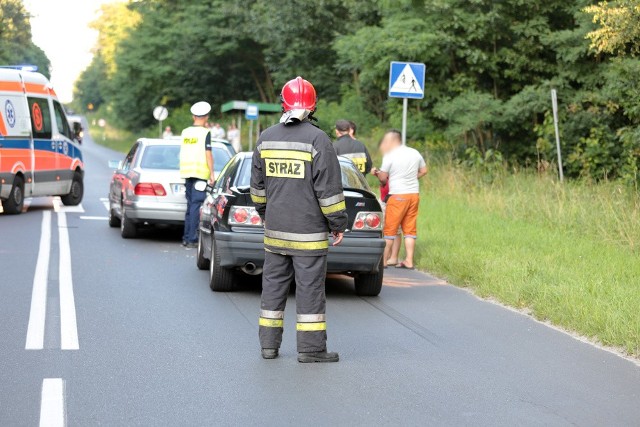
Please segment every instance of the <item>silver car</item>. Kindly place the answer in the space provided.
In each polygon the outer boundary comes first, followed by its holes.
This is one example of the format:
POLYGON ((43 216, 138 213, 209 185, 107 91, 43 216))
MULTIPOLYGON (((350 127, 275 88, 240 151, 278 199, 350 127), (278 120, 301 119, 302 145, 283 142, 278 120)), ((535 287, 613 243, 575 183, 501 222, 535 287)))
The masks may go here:
MULTIPOLYGON (((139 139, 132 147, 124 160, 115 165, 110 162, 111 166, 117 167, 112 176, 109 194, 109 226, 120 227, 122 238, 136 237, 139 226, 160 224, 173 225, 183 224, 186 210, 186 203, 184 179, 180 178, 179 169, 180 139, 139 139)), ((214 141, 211 146, 214 159, 214 170, 216 177, 231 157, 231 152, 225 143, 214 141)))

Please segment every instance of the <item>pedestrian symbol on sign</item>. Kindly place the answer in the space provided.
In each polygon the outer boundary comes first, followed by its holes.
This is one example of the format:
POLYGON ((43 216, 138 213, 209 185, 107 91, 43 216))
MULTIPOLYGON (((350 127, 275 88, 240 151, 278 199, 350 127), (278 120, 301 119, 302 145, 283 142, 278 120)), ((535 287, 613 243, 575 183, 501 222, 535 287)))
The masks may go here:
POLYGON ((389 93, 391 97, 424 98, 424 64, 400 63, 392 63, 390 75, 390 84, 389 93))

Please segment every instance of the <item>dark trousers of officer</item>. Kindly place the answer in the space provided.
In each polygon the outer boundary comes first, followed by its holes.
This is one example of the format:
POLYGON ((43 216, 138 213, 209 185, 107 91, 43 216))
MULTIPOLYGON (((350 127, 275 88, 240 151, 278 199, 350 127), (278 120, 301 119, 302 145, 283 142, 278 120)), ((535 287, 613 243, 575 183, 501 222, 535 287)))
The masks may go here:
POLYGON ((326 332, 325 311, 326 305, 325 286, 327 262, 326 256, 287 256, 266 251, 265 256, 259 335, 261 348, 278 349, 282 343, 284 311, 290 287, 295 277, 296 289, 296 300, 297 316, 296 323, 298 352, 319 352, 326 351, 326 344, 327 336, 326 332))
POLYGON ((187 209, 185 215, 185 219, 183 241, 189 243, 196 243, 198 240, 198 236, 197 232, 199 227, 199 221, 200 217, 199 212, 201 206, 205 199, 206 195, 204 191, 199 191, 194 188, 195 183, 200 180, 193 178, 187 178, 185 181, 185 194, 187 201, 187 209))

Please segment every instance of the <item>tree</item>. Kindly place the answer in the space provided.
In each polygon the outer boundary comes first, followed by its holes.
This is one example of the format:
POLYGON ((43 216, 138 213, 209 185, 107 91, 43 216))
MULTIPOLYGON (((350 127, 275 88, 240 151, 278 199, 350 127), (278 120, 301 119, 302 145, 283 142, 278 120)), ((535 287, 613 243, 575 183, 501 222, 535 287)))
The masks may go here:
POLYGON ((634 56, 640 53, 640 2, 637 0, 617 0, 610 3, 606 1, 602 1, 597 4, 585 8, 585 11, 593 16, 593 22, 599 25, 599 28, 589 33, 588 37, 591 41, 591 46, 596 52, 617 55, 621 55, 630 54, 634 56))
POLYGON ((38 66, 40 72, 44 74, 48 77, 50 73, 50 62, 45 53, 37 46, 32 41, 30 17, 23 4, 22 0, 0 0, 0 65, 8 65, 31 64, 38 66))

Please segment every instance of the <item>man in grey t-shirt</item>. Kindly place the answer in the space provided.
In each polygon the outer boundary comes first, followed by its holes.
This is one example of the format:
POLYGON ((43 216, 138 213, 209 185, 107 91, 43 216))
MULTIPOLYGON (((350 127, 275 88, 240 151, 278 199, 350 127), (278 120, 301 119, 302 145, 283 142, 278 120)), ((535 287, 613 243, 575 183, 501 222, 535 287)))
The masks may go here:
POLYGON ((396 238, 397 230, 401 226, 405 239, 406 259, 398 265, 398 268, 414 269, 414 263, 413 259, 415 248, 415 241, 417 237, 417 222, 419 202, 419 179, 428 173, 424 158, 418 151, 402 144, 401 132, 394 130, 389 130, 383 138, 382 145, 387 149, 380 170, 373 168, 372 173, 377 176, 382 185, 389 181, 389 197, 387 205, 384 228, 384 235, 387 244, 385 250, 385 264, 391 253, 393 240, 396 238))

